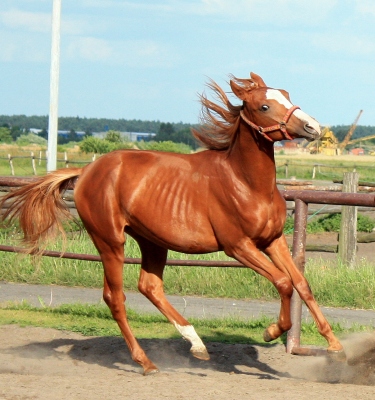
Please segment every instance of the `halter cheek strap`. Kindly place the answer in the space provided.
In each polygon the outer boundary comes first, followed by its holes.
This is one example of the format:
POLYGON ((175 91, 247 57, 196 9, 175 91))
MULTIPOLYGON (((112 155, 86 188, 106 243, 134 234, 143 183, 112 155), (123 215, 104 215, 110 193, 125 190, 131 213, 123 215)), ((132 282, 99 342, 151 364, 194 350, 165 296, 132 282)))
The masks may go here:
POLYGON ((243 109, 241 109, 240 114, 241 118, 250 126, 256 130, 266 139, 272 142, 275 142, 267 133, 280 130, 284 136, 288 140, 293 140, 293 138, 288 134, 286 126, 290 118, 295 110, 300 109, 300 106, 294 106, 287 110, 285 115, 282 120, 278 124, 267 127, 262 127, 255 124, 247 118, 244 114, 243 109))

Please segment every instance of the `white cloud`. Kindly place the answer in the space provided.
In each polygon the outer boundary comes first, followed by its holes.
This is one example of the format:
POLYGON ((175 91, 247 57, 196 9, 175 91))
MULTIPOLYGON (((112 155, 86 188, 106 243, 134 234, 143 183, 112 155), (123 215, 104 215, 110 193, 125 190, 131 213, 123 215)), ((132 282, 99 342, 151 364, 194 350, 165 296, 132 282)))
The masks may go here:
POLYGON ((371 38, 367 38, 359 36, 355 36, 354 34, 345 34, 341 33, 339 34, 327 33, 325 34, 320 34, 316 35, 312 38, 311 43, 316 47, 327 50, 334 53, 342 53, 348 55, 370 55, 375 54, 375 43, 371 38))
POLYGON ((120 65, 150 67, 160 66, 165 67, 169 67, 177 61, 177 58, 172 56, 172 52, 162 46, 156 42, 149 40, 140 40, 110 41, 93 37, 71 37, 67 49, 69 59, 78 61, 80 59, 92 62, 97 61, 113 65, 120 65))
POLYGON ((14 58, 17 52, 17 46, 13 43, 8 40, 0 33, 0 49, 1 47, 0 56, 0 61, 11 62, 14 58))
POLYGON ((86 8, 104 8, 144 10, 150 12, 161 12, 178 14, 222 17, 228 19, 236 19, 240 21, 250 21, 254 23, 284 25, 291 22, 307 25, 319 25, 329 12, 333 10, 338 3, 338 0, 316 0, 308 2, 299 0, 272 0, 272 5, 262 0, 188 0, 184 1, 178 0, 151 1, 147 0, 134 1, 104 0, 82 0, 83 4, 86 8))
POLYGON ((70 58, 77 59, 79 58, 90 61, 105 61, 111 59, 113 56, 113 50, 110 43, 104 39, 100 39, 92 37, 79 37, 81 38, 76 38, 69 44, 68 49, 68 55, 70 58))
POLYGON ((267 3, 263 0, 191 0, 187 1, 169 0, 156 2, 140 1, 139 2, 106 0, 92 2, 86 0, 87 7, 93 6, 102 6, 105 4, 115 7, 154 10, 191 15, 210 16, 215 16, 255 22, 262 24, 276 23, 278 25, 284 25, 289 22, 300 22, 306 25, 317 25, 321 23, 323 18, 338 4, 338 0, 315 0, 308 3, 300 0, 272 0, 272 4, 267 3))
POLYGON ((13 29, 22 29, 31 32, 49 32, 51 28, 51 14, 39 12, 33 12, 23 11, 15 9, 11 9, 7 11, 0 12, 0 23, 4 25, 5 27, 13 29))
POLYGON ((298 0, 273 0, 272 5, 264 2, 264 0, 238 0, 234 2, 230 0, 200 0, 198 3, 192 4, 190 9, 193 13, 196 8, 196 12, 204 14, 213 15, 229 16, 238 18, 241 20, 249 20, 263 24, 275 23, 279 25, 284 25, 289 22, 298 22, 309 25, 312 24, 320 24, 322 19, 336 6, 338 0, 317 0, 311 1, 307 6, 305 2, 298 0))
POLYGON ((359 13, 364 15, 365 16, 372 15, 370 16, 375 16, 375 4, 373 0, 356 0, 356 8, 359 13))
POLYGON ((9 37, 4 31, 0 31, 0 61, 7 62, 11 62, 15 61, 20 62, 45 62, 49 60, 50 56, 50 43, 48 39, 46 41, 38 36, 30 35, 28 36, 23 33, 17 33, 9 37))

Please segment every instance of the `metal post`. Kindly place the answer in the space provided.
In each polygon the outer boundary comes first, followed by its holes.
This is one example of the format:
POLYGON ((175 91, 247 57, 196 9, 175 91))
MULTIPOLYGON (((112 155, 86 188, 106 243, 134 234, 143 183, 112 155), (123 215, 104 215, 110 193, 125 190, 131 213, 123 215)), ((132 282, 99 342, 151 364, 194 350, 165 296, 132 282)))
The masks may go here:
POLYGON ((56 170, 57 162, 57 147, 58 125, 58 99, 59 77, 60 42, 60 30, 61 0, 53 0, 52 23, 52 34, 51 57, 50 82, 50 109, 49 114, 48 137, 48 149, 47 172, 56 170))
MULTIPOLYGON (((298 269, 304 274, 306 241, 306 231, 308 212, 308 204, 305 202, 297 198, 295 201, 295 213, 294 228, 292 254, 293 259, 298 269)), ((300 348, 301 319, 302 311, 302 300, 294 288, 291 304, 291 312, 292 328, 288 331, 287 338, 287 344, 286 349, 287 353, 292 353, 293 348, 300 348)))

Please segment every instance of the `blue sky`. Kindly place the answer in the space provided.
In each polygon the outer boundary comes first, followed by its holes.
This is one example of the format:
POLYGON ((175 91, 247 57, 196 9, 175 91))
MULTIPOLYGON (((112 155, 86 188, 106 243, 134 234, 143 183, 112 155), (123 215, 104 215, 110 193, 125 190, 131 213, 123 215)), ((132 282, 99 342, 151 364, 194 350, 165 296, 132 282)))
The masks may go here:
MULTIPOLYGON (((269 86, 288 90, 294 103, 324 124, 351 124, 360 110, 364 110, 359 124, 375 126, 375 0, 157 0, 62 0, 62 19, 59 116, 96 117, 153 120, 172 122, 198 123, 200 107, 197 94, 203 92, 208 76, 227 89, 228 74, 248 78, 250 71, 260 74, 269 86)), ((52 0, 0 0, 0 114, 47 115, 49 108, 49 85, 52 0)))

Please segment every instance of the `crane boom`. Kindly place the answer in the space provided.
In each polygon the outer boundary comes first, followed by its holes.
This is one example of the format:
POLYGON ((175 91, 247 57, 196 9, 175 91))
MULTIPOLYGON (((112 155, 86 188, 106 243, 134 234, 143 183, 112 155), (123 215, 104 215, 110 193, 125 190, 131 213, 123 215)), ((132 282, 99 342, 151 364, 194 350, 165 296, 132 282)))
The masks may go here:
POLYGON ((339 149, 342 150, 347 146, 357 126, 358 121, 363 111, 364 110, 360 110, 356 118, 350 128, 344 139, 340 144, 339 142, 339 149))

